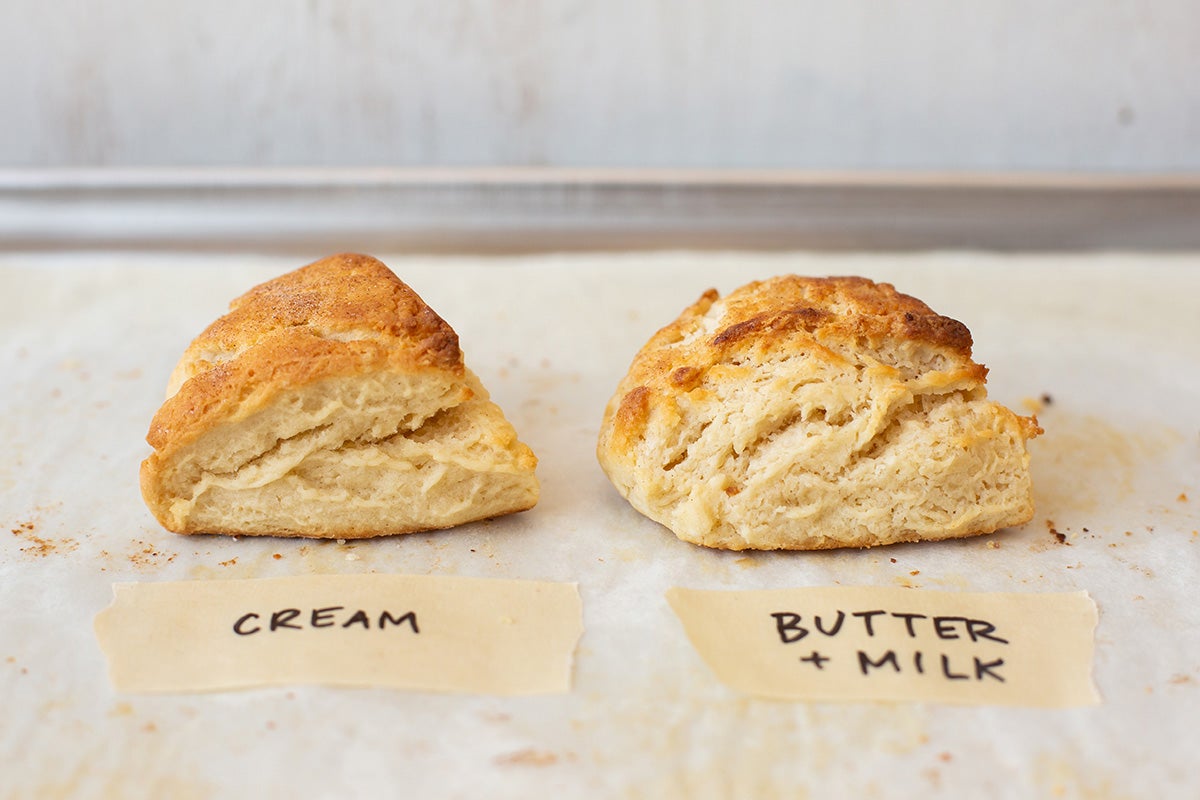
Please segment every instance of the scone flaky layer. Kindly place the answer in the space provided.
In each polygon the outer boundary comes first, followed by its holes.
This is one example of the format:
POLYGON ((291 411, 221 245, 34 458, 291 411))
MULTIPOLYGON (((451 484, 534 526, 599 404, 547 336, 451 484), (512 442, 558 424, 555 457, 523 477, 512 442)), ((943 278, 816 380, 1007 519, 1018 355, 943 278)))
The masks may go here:
POLYGON ((1037 432, 1036 424, 985 398, 985 369, 971 361, 968 329, 887 286, 860 279, 810 279, 791 276, 749 285, 722 299, 711 291, 650 340, 637 357, 606 409, 598 450, 600 463, 619 491, 642 513, 664 524, 687 542, 732 549, 813 549, 968 536, 1027 521, 1033 513, 1025 440, 1037 432))
POLYGON ((530 508, 537 502, 536 460, 471 371, 465 369, 455 333, 381 263, 363 256, 338 256, 307 267, 256 288, 232 304, 232 310, 196 339, 174 372, 168 398, 152 422, 147 439, 156 451, 142 464, 141 485, 148 506, 163 525, 176 532, 355 538, 441 528, 530 508))

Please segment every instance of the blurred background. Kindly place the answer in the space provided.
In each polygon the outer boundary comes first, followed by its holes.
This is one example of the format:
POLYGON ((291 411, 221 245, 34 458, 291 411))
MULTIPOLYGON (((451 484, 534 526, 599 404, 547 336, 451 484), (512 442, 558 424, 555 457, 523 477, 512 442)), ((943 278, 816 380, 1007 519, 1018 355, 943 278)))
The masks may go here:
POLYGON ((148 0, 7 0, 0 35, 0 105, 8 111, 0 133, 0 158, 6 166, 285 165, 760 167, 844 169, 1130 170, 1200 170, 1200 6, 1193 0, 948 0, 820 2, 641 0, 634 2, 361 2, 338 0, 215 0, 204 3, 165 3, 148 0))
MULTIPOLYGON (((1045 175, 1102 177, 1125 192, 1169 189, 1178 204, 1181 181, 1193 192, 1200 161, 1200 7, 1194 0, 944 0, 821 2, 642 0, 638 2, 340 2, 333 0, 218 0, 202 3, 6 0, 0 32, 0 106, 8 112, 0 131, 0 202, 7 201, 6 241, 75 233, 31 214, 41 203, 56 213, 73 212, 67 189, 136 183, 143 188, 199 184, 215 192, 233 182, 261 184, 410 184, 412 175, 351 170, 453 170, 456 176, 424 175, 425 184, 479 180, 491 186, 529 180, 509 174, 461 178, 460 168, 754 171, 734 183, 810 183, 813 174, 879 182, 946 180, 1045 186, 1045 175), (244 170, 273 170, 247 179, 244 170)), ((619 183, 729 182, 728 174, 699 178, 678 174, 622 173, 619 183)), ((613 176, 539 173, 538 184, 588 186, 614 181, 613 176)), ((1144 197, 1108 217, 1144 208, 1144 197)), ((846 214, 845 201, 826 214, 836 220, 846 214)), ((392 194, 393 210, 410 202, 392 194)), ((1183 220, 1196 222, 1193 200, 1183 220)))

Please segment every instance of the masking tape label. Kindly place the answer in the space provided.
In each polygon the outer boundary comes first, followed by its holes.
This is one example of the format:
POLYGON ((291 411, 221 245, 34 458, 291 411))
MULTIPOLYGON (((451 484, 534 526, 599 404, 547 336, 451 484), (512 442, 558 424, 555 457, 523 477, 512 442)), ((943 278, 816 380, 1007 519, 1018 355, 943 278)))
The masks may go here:
POLYGON ((721 681, 742 693, 778 699, 923 701, 966 704, 1053 707, 1089 705, 1100 701, 1090 676, 1097 608, 1086 592, 1044 594, 943 592, 886 587, 814 587, 763 591, 710 591, 673 588, 666 595, 692 643, 721 681))
POLYGON ((96 617, 95 631, 109 662, 111 680, 116 690, 130 692, 185 692, 296 684, 392 687, 432 691, 511 695, 568 692, 573 655, 582 631, 581 604, 575 584, 454 577, 365 574, 361 575, 320 575, 265 579, 114 584, 114 602, 96 617))

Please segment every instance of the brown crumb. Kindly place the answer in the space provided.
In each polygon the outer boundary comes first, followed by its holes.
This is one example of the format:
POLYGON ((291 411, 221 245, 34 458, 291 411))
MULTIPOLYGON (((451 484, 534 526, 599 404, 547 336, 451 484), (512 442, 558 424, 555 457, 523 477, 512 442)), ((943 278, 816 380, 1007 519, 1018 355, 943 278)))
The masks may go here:
POLYGON ((1128 537, 1134 536, 1133 535, 1132 531, 1126 530, 1123 534, 1128 537))
POLYGON ((890 560, 891 563, 897 563, 897 559, 893 557, 891 557, 890 560))
POLYGON ((219 562, 219 566, 225 567, 234 565, 238 562, 236 557, 225 561, 219 562))
POLYGON ((953 757, 951 753, 943 751, 945 752, 940 753, 938 757, 940 761, 946 762, 950 762, 953 757))
POLYGON ((38 536, 33 532, 38 528, 34 521, 19 522, 16 527, 11 528, 11 533, 29 544, 18 549, 29 556, 42 557, 57 553, 69 553, 77 549, 79 543, 73 539, 49 539, 38 536))
POLYGON ((175 560, 178 554, 161 551, 152 543, 142 540, 134 540, 133 544, 141 549, 129 555, 129 562, 138 568, 151 568, 159 566, 163 563, 169 563, 175 560))
POLYGON ((1052 396, 1048 393, 1044 393, 1039 397, 1043 405, 1048 406, 1052 405, 1054 401, 1052 396))
POLYGON ((1188 496, 1185 492, 1181 492, 1177 497, 1177 501, 1182 502, 1188 502, 1188 496))
POLYGON ((1196 681, 1192 676, 1185 674, 1175 674, 1168 682, 1173 685, 1184 685, 1197 683, 1196 681))
POLYGON ((915 576, 920 574, 920 570, 913 570, 908 573, 912 576, 915 576))
POLYGON ((279 553, 275 553, 271 556, 274 560, 278 560, 282 559, 282 555, 279 553))
POLYGON ((1066 535, 1056 529, 1053 521, 1048 519, 1046 522, 1047 529, 1056 540, 1061 544, 1065 544, 1070 546, 1070 542, 1067 541, 1066 535))

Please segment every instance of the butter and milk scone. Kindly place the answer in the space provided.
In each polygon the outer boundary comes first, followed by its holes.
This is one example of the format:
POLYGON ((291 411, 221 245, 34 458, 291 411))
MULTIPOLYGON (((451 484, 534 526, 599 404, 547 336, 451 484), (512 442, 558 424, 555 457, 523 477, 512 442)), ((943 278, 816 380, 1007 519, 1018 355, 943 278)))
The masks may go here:
POLYGON ((1042 432, 1034 418, 1021 417, 986 397, 986 368, 971 360, 972 335, 962 323, 937 314, 921 301, 860 277, 812 278, 786 276, 749 284, 722 298, 711 289, 642 347, 605 411, 598 448, 599 462, 619 492, 641 513, 671 529, 680 539, 709 547, 735 549, 823 549, 966 537, 1029 521, 1034 513, 1026 441, 1042 432))
POLYGON ((258 286, 231 303, 230 312, 209 326, 188 348, 171 377, 166 400, 153 419, 146 439, 155 451, 141 466, 141 488, 147 505, 163 525, 174 532, 355 538, 442 528, 531 508, 537 501, 536 459, 463 361, 455 331, 382 263, 363 255, 335 255, 258 286))

